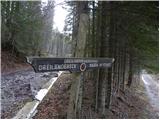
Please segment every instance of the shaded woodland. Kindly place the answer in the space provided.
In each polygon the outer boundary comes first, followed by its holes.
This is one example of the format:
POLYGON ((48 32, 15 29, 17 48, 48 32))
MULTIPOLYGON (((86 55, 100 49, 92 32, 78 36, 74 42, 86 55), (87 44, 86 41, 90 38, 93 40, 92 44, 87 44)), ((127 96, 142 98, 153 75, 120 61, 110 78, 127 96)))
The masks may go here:
POLYGON ((94 71, 85 73, 84 82, 80 78, 80 74, 74 74, 76 81, 73 81, 71 89, 70 106, 68 112, 68 118, 83 118, 83 100, 87 91, 83 91, 86 88, 87 80, 92 80, 94 87, 94 93, 90 107, 99 112, 102 116, 106 116, 106 110, 110 108, 110 104, 112 101, 111 96, 119 93, 119 91, 125 91, 126 86, 130 87, 133 84, 138 82, 135 81, 140 79, 140 74, 142 69, 145 69, 151 72, 158 72, 158 19, 158 2, 127 2, 99 1, 98 3, 94 1, 90 2, 86 1, 82 2, 67 2, 71 7, 71 12, 72 16, 68 16, 68 23, 71 23, 72 33, 72 55, 75 57, 108 57, 116 59, 112 68, 95 70, 94 71))
POLYGON ((24 56, 30 55, 35 56, 41 55, 44 56, 48 56, 46 55, 51 54, 54 56, 62 56, 64 44, 68 44, 66 42, 69 37, 61 33, 56 29, 53 29, 54 8, 55 7, 54 3, 56 2, 52 1, 45 2, 37 1, 1 1, 1 11, 2 23, 1 27, 2 35, 1 39, 2 41, 2 51, 4 50, 11 51, 11 53, 17 56, 17 55, 24 56))
POLYGON ((53 29, 54 24, 53 24, 55 1, 48 1, 47 5, 39 1, 34 2, 28 1, 1 1, 1 39, 2 51, 8 51, 15 56, 23 57, 28 56, 45 56, 64 57, 101 58, 106 57, 116 59, 112 67, 108 69, 99 69, 83 73, 84 75, 83 81, 81 78, 82 73, 73 73, 72 76, 74 79, 71 84, 69 104, 67 118, 84 118, 83 113, 85 109, 91 109, 100 114, 101 118, 105 118, 108 110, 112 101, 113 96, 125 91, 126 88, 130 88, 134 84, 138 84, 140 79, 140 75, 143 69, 150 73, 158 74, 159 66, 159 24, 159 5, 158 1, 141 1, 137 2, 131 1, 68 1, 63 4, 65 8, 69 13, 66 18, 65 23, 64 32, 62 33, 55 29, 53 29), (91 82, 93 88, 92 97, 88 98, 91 101, 86 108, 84 100, 88 92, 88 82, 91 82))

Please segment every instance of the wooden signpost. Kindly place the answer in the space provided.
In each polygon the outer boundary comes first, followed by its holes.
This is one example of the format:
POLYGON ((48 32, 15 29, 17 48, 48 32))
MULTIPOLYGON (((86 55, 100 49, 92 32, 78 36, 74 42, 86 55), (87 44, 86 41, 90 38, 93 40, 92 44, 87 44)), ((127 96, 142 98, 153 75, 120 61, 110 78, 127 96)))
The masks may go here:
POLYGON ((72 89, 76 91, 70 95, 72 96, 71 98, 69 106, 69 112, 67 116, 69 118, 76 118, 77 114, 79 116, 81 113, 81 108, 83 92, 83 82, 85 78, 84 77, 84 72, 87 71, 99 68, 107 68, 111 67, 114 60, 113 58, 51 58, 31 57, 27 57, 27 62, 33 66, 35 72, 43 72, 62 71, 66 71, 75 72, 77 73, 72 75, 78 80, 74 81, 72 89))
POLYGON ((111 67, 114 60, 113 58, 51 58, 31 57, 27 57, 27 62, 33 66, 35 72, 46 72, 59 71, 63 71, 78 72, 82 72, 98 68, 107 68, 111 67))

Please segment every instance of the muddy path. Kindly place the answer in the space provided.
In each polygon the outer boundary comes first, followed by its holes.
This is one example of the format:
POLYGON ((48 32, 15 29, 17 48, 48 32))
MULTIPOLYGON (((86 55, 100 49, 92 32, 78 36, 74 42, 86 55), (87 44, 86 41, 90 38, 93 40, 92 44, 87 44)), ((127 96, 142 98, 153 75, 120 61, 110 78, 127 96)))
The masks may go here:
POLYGON ((46 82, 57 75, 56 73, 36 73, 32 70, 34 69, 26 69, 28 70, 23 70, 10 73, 6 74, 3 74, 1 77, 1 118, 10 118, 14 117, 17 112, 23 107, 25 103, 32 100, 36 94, 46 82))

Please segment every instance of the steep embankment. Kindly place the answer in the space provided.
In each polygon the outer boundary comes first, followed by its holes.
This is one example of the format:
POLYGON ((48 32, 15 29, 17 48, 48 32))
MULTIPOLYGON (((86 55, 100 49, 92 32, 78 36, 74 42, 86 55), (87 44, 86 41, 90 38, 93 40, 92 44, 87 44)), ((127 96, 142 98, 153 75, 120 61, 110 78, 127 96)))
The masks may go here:
POLYGON ((1 83, 1 118, 5 119, 8 118, 13 118, 16 114, 27 102, 31 101, 44 84, 48 82, 51 78, 55 77, 56 73, 35 73, 31 67, 26 63, 25 64, 25 59, 18 57, 16 57, 9 52, 7 51, 2 51, 2 59, 1 64, 2 68, 1 83))
MULTIPOLYGON (((1 86, 3 107, 2 105, 2 118, 9 118, 13 117, 18 110, 24 105, 25 101, 31 99, 30 81, 39 81, 41 76, 42 79, 47 79, 46 74, 40 74, 35 76, 35 72, 28 70, 24 70, 32 68, 28 64, 24 62, 24 59, 12 56, 8 51, 3 52, 2 50, 2 59, 1 63, 2 71, 2 82, 1 86), (18 70, 20 72, 14 72, 18 70)), ((158 83, 154 81, 152 77, 146 74, 144 74, 138 86, 130 88, 126 88, 125 92, 120 91, 120 93, 112 96, 111 108, 107 110, 107 114, 105 118, 143 118, 158 118, 158 104, 159 106, 158 99, 158 87, 159 89, 158 83)), ((72 79, 70 74, 63 74, 56 82, 52 88, 49 93, 42 102, 38 108, 38 112, 34 118, 44 118, 42 119, 49 118, 66 118, 69 98, 69 92, 71 84, 72 79)), ((88 105, 93 102, 90 98, 94 97, 91 91, 95 89, 90 82, 91 80, 86 81, 87 85, 86 89, 88 93, 84 100, 84 105, 87 109, 83 111, 83 118, 101 118, 100 114, 95 112, 94 112, 93 108, 95 107, 88 105)))
MULTIPOLYGON (((130 88, 126 88, 125 92, 120 91, 120 93, 116 95, 114 95, 112 101, 110 109, 108 109, 105 117, 103 118, 112 118, 116 119, 121 118, 121 119, 126 118, 138 119, 153 118, 158 118, 158 111, 150 104, 150 100, 148 99, 148 95, 146 94, 146 90, 144 85, 142 81, 140 81, 140 85, 130 88)), ((39 119, 45 119, 62 118, 66 118, 69 98, 69 90, 71 85, 71 81, 73 80, 69 74, 63 74, 56 82, 54 87, 51 90, 44 100, 38 108, 38 112, 34 118, 39 119)), ((83 117, 88 119, 92 118, 101 118, 100 114, 95 112, 94 113, 93 107, 88 107, 88 109, 84 110, 83 113, 83 117)), ((88 104, 86 104, 82 106, 89 106, 87 105, 93 101, 87 98, 92 97, 91 93, 87 95, 83 102, 88 104)), ((87 89, 89 90, 92 89, 92 85, 89 85, 87 89)))
POLYGON ((12 51, 1 51, 1 73, 4 74, 10 73, 21 70, 27 69, 31 69, 31 66, 28 64, 26 62, 24 57, 18 57, 15 55, 10 52, 12 51))

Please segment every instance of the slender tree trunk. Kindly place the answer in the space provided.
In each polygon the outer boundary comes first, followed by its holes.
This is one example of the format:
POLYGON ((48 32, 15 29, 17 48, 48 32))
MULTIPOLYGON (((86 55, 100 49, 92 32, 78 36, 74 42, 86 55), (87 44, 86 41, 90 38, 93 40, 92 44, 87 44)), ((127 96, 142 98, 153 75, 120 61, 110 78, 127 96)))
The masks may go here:
MULTIPOLYGON (((83 78, 84 80, 82 73, 76 73, 72 75, 74 79, 72 82, 70 97, 68 113, 67 114, 67 118, 81 118, 82 101, 83 95, 83 78)), ((79 13, 80 15, 78 28, 77 41, 75 51, 75 57, 84 57, 85 55, 86 37, 87 39, 89 17, 87 13, 88 2, 86 1, 79 1, 81 2, 77 2, 79 11, 78 15, 79 13)))
MULTIPOLYGON (((102 2, 99 1, 98 3, 97 14, 97 18, 96 27, 97 25, 96 30, 96 41, 95 45, 96 51, 96 56, 97 58, 100 54, 101 41, 100 43, 99 41, 101 38, 102 33, 101 32, 101 23, 102 25, 101 20, 102 16, 101 15, 101 10, 102 2)), ((100 70, 97 71, 96 84, 96 91, 95 95, 96 93, 95 97, 96 95, 95 102, 95 110, 98 111, 99 105, 99 96, 100 90, 99 92, 100 88, 99 90, 100 83, 99 76, 100 70)))
POLYGON ((132 83, 133 72, 132 63, 133 55, 132 57, 132 52, 130 50, 129 59, 129 72, 128 81, 127 85, 130 87, 132 83))
MULTIPOLYGON (((99 98, 98 102, 99 112, 101 112, 101 115, 104 116, 105 116, 106 104, 106 99, 107 93, 106 95, 108 88, 107 90, 108 86, 108 70, 104 69, 100 69, 99 80, 99 88, 98 93, 99 91, 98 100, 99 98)), ((106 36, 108 27, 107 24, 107 13, 105 12, 107 8, 108 4, 109 3, 105 1, 104 3, 103 1, 101 15, 102 16, 101 21, 101 47, 99 48, 100 50, 100 57, 106 57, 108 54, 108 37, 106 36)))
MULTIPOLYGON (((114 3, 115 2, 110 2, 108 3, 110 7, 110 13, 109 28, 109 44, 108 42, 109 47, 107 48, 109 48, 108 53, 108 55, 111 59, 113 56, 113 48, 114 36, 116 31, 114 30, 116 30, 115 27, 116 27, 115 24, 115 15, 113 11, 114 3)), ((106 107, 109 108, 111 99, 112 82, 112 69, 113 67, 109 68, 108 69, 108 76, 107 80, 108 78, 107 83, 107 94, 106 98, 107 96, 106 101, 106 107)))
POLYGON ((122 90, 124 91, 125 82, 125 78, 126 66, 126 47, 124 46, 123 59, 123 72, 122 85, 122 90))

